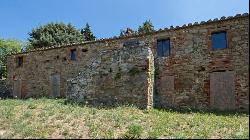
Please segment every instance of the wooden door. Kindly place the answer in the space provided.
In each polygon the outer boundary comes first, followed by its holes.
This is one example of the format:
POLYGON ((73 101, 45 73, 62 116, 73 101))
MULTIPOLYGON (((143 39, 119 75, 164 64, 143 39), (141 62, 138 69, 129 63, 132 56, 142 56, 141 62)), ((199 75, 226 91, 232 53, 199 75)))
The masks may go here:
POLYGON ((22 91, 21 93, 22 90, 22 81, 19 79, 15 80, 14 79, 13 88, 13 97, 15 98, 19 98, 20 100, 21 96, 22 91))
POLYGON ((230 110, 235 109, 235 94, 234 90, 235 88, 234 77, 234 73, 232 72, 214 72, 210 74, 210 104, 212 108, 214 108, 222 110, 230 110))
POLYGON ((50 78, 51 92, 50 97, 57 98, 55 97, 60 97, 60 75, 58 74, 53 74, 53 76, 52 74, 50 78))

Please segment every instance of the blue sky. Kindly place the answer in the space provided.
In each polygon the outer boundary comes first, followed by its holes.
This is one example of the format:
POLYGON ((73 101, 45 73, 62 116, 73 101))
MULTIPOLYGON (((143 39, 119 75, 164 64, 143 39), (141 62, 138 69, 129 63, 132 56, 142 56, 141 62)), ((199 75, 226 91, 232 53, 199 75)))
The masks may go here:
POLYGON ((58 22, 71 23, 79 29, 83 27, 87 21, 90 24, 95 35, 99 38, 105 38, 119 35, 121 29, 128 27, 136 29, 146 20, 150 19, 153 23, 156 29, 168 27, 172 25, 177 26, 189 23, 199 22, 203 20, 207 21, 208 19, 219 18, 222 16, 231 16, 240 13, 244 13, 249 11, 249 0, 0 0, 0 38, 13 38, 25 41, 29 37, 28 34, 33 28, 51 22, 58 22))

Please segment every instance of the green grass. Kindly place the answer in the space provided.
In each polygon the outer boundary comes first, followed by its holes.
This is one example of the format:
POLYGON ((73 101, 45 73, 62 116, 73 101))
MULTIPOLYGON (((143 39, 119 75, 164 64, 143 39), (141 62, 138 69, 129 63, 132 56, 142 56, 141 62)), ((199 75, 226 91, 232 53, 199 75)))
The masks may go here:
POLYGON ((213 112, 185 111, 161 110, 155 109, 145 110, 141 110, 134 107, 125 106, 113 108, 94 108, 70 104, 65 104, 65 100, 61 99, 56 100, 43 98, 41 99, 13 100, 15 99, 0 100, 0 138, 102 138, 104 139, 117 138, 175 138, 179 139, 198 138, 206 139, 208 138, 241 139, 249 139, 249 119, 245 113, 223 113, 213 112))

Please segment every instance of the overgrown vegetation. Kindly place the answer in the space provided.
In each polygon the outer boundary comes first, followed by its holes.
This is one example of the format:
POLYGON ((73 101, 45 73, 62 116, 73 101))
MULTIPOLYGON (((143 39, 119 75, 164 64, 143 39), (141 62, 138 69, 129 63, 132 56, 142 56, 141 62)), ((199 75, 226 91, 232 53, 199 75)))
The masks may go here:
POLYGON ((139 26, 138 30, 139 34, 149 33, 155 31, 154 28, 154 27, 151 21, 150 20, 146 20, 142 25, 143 26, 139 26))
POLYGON ((124 31, 123 28, 120 32, 120 37, 129 36, 135 34, 136 34, 136 30, 135 32, 134 30, 130 28, 126 28, 124 31))
POLYGON ((16 40, 12 39, 0 39, 0 79, 5 78, 7 74, 7 55, 12 54, 10 53, 14 53, 21 52, 21 48, 22 44, 21 41, 16 40))
POLYGON ((90 26, 87 22, 86 25, 82 30, 81 28, 81 34, 82 34, 85 41, 92 41, 96 39, 96 38, 93 34, 91 30, 90 26))
POLYGON ((152 20, 145 20, 147 21, 143 22, 141 26, 139 26, 137 31, 130 28, 126 28, 124 31, 123 28, 120 32, 120 37, 129 36, 137 34, 142 34, 149 33, 155 31, 153 24, 151 21, 152 20))
POLYGON ((171 110, 160 110, 156 109, 144 110, 140 110, 135 107, 127 106, 112 108, 93 108, 85 106, 81 106, 74 104, 65 104, 64 99, 55 100, 42 98, 37 100, 33 99, 21 100, 10 99, 4 100, 0 100, 0 138, 178 138, 176 139, 185 138, 205 138, 245 139, 249 139, 249 119, 245 113, 224 113, 191 111, 179 112, 171 110))

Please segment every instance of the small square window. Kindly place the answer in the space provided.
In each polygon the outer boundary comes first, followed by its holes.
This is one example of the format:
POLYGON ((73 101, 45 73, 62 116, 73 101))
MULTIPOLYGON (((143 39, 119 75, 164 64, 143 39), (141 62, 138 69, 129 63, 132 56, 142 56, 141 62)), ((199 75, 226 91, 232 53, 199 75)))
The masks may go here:
POLYGON ((76 60, 76 49, 72 49, 71 52, 71 60, 76 60))
POLYGON ((216 50, 217 49, 222 49, 227 48, 227 43, 226 32, 214 32, 216 33, 212 33, 212 48, 216 50))
POLYGON ((164 57, 171 55, 170 54, 170 40, 168 39, 164 39, 160 40, 157 40, 157 56, 164 57))
POLYGON ((23 57, 21 56, 17 58, 17 67, 21 67, 23 64, 23 57))
POLYGON ((87 49, 82 49, 82 52, 87 52, 89 50, 87 49))

